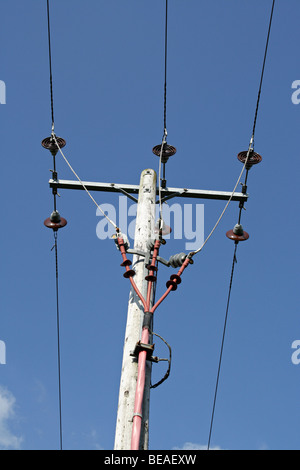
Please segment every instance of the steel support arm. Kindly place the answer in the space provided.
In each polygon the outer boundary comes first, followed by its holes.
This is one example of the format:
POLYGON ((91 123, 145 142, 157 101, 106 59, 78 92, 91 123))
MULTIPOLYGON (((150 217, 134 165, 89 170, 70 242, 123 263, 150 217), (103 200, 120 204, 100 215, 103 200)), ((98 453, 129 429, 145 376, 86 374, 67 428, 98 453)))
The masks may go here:
MULTIPOLYGON (((161 190, 162 201, 176 197, 219 200, 229 200, 231 196, 232 192, 218 191, 193 189, 181 188, 166 188, 161 190)), ((83 183, 89 191, 116 192, 120 192, 124 194, 138 194, 139 190, 139 186, 137 185, 119 184, 95 182, 88 182, 84 181, 83 183)), ((83 190, 84 189, 82 185, 79 181, 63 180, 55 180, 51 179, 49 182, 51 188, 55 188, 83 190)), ((240 192, 235 192, 231 200, 235 201, 246 202, 248 199, 248 194, 244 194, 240 192)), ((157 196, 158 194, 158 188, 157 190, 157 196)))

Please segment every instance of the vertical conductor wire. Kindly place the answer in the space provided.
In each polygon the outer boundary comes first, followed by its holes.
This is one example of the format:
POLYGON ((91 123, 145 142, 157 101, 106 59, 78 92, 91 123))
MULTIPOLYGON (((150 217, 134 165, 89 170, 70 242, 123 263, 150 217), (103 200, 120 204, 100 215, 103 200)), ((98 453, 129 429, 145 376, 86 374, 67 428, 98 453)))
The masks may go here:
MULTIPOLYGON (((225 339, 228 320, 230 300, 232 288, 235 265, 236 265, 237 261, 236 255, 237 251, 238 242, 236 242, 234 251, 229 287, 226 309, 224 325, 218 367, 214 396, 211 418, 210 425, 208 441, 207 450, 210 450, 211 439, 212 435, 214 420, 216 404, 218 392, 219 384, 222 362, 225 339)), ((272 5, 270 17, 267 37, 262 68, 259 87, 252 132, 252 135, 244 168, 245 169, 249 156, 250 151, 253 147, 258 114, 260 102, 266 62, 269 45, 270 36, 273 19, 274 10, 275 4, 275 0, 272 0, 272 5)), ((241 220, 242 210, 241 206, 239 213, 238 223, 240 224, 241 220)), ((248 175, 249 170, 247 168, 245 179, 245 184, 247 183, 248 175)))
POLYGON ((167 137, 167 63, 168 57, 167 59, 168 39, 168 0, 166 0, 165 5, 165 32, 164 55, 164 99, 163 116, 163 120, 164 130, 160 153, 159 166, 159 221, 160 225, 159 229, 162 229, 163 224, 162 211, 161 185, 161 178, 162 156, 167 137))
POLYGON ((52 65, 52 61, 51 42, 51 38, 50 17, 50 9, 49 0, 47 0, 47 14, 48 34, 48 43, 49 61, 49 65, 50 85, 50 90, 51 110, 52 129, 52 133, 54 130, 54 107, 53 90, 53 86, 52 65))
POLYGON ((56 309, 57 317, 56 315, 57 325, 57 350, 58 372, 58 387, 59 409, 59 419, 60 441, 60 450, 64 449, 63 448, 62 435, 62 411, 61 376, 61 364, 60 341, 60 326, 59 303, 59 290, 58 267, 58 249, 57 236, 57 232, 54 232, 54 238, 55 242, 54 246, 55 252, 55 259, 56 281, 56 309))
POLYGON ((219 384, 220 375, 222 362, 225 339, 227 327, 228 318, 230 301, 231 294, 234 274, 235 265, 237 261, 236 257, 237 249, 238 244, 236 242, 235 246, 232 264, 231 274, 229 288, 224 325, 221 346, 220 355, 217 376, 215 390, 213 404, 211 420, 209 434, 207 450, 210 450, 210 446, 213 427, 215 411, 219 384))
MULTIPOLYGON (((62 404, 61 381, 61 359, 60 336, 60 324, 59 301, 59 290, 58 267, 58 252, 57 231, 54 231, 54 244, 53 248, 55 249, 55 274, 56 296, 56 313, 57 335, 57 351, 58 373, 58 388, 59 422, 59 434, 60 450, 63 450, 63 446, 62 417, 62 404)), ((52 130, 52 135, 54 135, 54 109, 53 86, 52 63, 51 40, 50 15, 50 4, 49 0, 47 0, 47 16, 48 38, 49 67, 50 89, 51 112, 52 130)), ((56 212, 56 194, 54 194, 54 209, 56 212)), ((53 157, 54 165, 55 170, 55 157, 53 157)))
POLYGON ((164 86, 164 130, 166 134, 167 126, 167 58, 168 38, 168 0, 166 0, 165 21, 165 65, 164 86))

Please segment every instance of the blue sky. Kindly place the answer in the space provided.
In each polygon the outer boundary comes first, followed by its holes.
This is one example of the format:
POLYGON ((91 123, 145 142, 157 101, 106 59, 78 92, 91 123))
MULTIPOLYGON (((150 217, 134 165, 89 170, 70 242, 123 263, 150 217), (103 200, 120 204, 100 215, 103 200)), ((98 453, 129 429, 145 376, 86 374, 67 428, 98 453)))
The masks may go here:
MULTIPOLYGON (((298 200, 300 107, 292 103, 292 83, 299 78, 299 1, 277 0, 257 125, 255 150, 263 156, 263 162, 249 172, 249 198, 242 222, 251 239, 239 246, 212 439, 212 447, 227 449, 299 449, 299 367, 291 363, 292 343, 299 338, 299 225, 298 200)), ((52 233, 42 225, 54 206, 48 183, 53 159, 41 146, 41 140, 51 134, 46 9, 46 0, 10 0, 1 4, 1 79, 6 85, 6 104, 0 106, 2 171, 1 290, 0 340, 6 344, 6 364, 0 365, 0 449, 58 449, 59 443, 54 254, 52 233)), ((158 169, 158 159, 152 153, 152 146, 160 144, 163 130, 164 1, 89 1, 51 0, 55 132, 67 140, 66 154, 82 180, 137 184, 144 168, 158 169)), ((177 153, 167 164, 168 186, 232 191, 242 166, 235 156, 249 146, 272 0, 210 0, 169 0, 168 96, 167 109, 168 143, 177 147, 177 153)), ((95 232, 99 221, 96 209, 84 192, 61 190, 57 208, 69 223, 59 234, 61 342, 64 449, 113 449, 129 285, 120 266, 120 256, 111 240, 99 240, 95 232)), ((155 313, 155 331, 171 343, 173 355, 171 378, 151 394, 150 449, 201 448, 207 443, 234 245, 224 235, 238 220, 238 204, 232 203, 213 237, 184 274, 182 284, 155 313)), ((206 236, 216 221, 225 203, 205 202, 205 232, 206 236)), ((186 240, 171 239, 160 254, 166 258, 185 249, 186 240)), ((68 168, 58 155, 58 174, 61 179, 74 179, 68 168)), ((96 194, 97 202, 118 205, 118 195, 96 194)), ((162 266, 157 291, 162 293, 170 272, 162 266)), ((165 365, 155 367, 153 380, 162 378, 165 365)), ((157 342, 156 353, 163 357, 167 351, 157 342)))

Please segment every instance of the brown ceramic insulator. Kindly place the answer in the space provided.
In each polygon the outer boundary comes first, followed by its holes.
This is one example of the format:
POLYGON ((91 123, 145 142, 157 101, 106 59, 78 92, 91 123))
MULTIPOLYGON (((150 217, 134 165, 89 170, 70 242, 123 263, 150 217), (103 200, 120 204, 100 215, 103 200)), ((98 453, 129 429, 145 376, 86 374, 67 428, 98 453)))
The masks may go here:
MULTIPOLYGON (((252 166, 257 164, 261 162, 263 160, 262 159, 261 155, 260 155, 252 150, 251 150, 249 154, 248 160, 246 165, 246 169, 249 170, 252 166)), ((244 152, 240 152, 237 157, 240 162, 244 164, 245 164, 247 158, 248 152, 249 151, 242 151, 244 152)))
POLYGON ((57 144, 56 143, 53 137, 54 136, 51 136, 44 139, 43 139, 42 143, 41 143, 44 148, 50 151, 53 156, 55 156, 59 150, 58 147, 58 145, 60 149, 61 148, 65 147, 66 143, 66 142, 63 138, 59 137, 56 137, 57 144))
POLYGON ((227 237, 232 240, 237 242, 244 241, 248 240, 249 238, 249 234, 247 232, 243 231, 243 232, 244 233, 239 235, 235 233, 233 232, 235 231, 231 230, 226 233, 226 235, 227 237))
MULTIPOLYGON (((171 156, 175 155, 176 151, 177 151, 175 147, 171 146, 166 143, 163 144, 162 159, 162 163, 166 163, 171 156)), ((155 146, 152 150, 152 151, 156 156, 160 157, 161 153, 162 144, 155 146)))
POLYGON ((67 224, 67 220, 61 217, 59 222, 52 222, 50 218, 48 218, 44 221, 44 225, 49 228, 54 229, 52 230, 56 231, 61 228, 65 227, 67 224))

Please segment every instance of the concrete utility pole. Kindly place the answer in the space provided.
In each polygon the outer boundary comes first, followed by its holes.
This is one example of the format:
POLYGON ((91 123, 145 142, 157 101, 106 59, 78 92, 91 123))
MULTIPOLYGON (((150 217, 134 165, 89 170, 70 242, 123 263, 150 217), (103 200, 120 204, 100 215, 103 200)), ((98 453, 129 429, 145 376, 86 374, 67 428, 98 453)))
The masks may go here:
MULTIPOLYGON (((132 288, 131 290, 129 300, 127 322, 125 335, 123 359, 120 386, 115 439, 115 450, 129 450, 131 447, 131 435, 133 418, 138 366, 137 359, 130 355, 137 343, 141 338, 141 332, 144 313, 143 306, 140 300, 132 288)), ((151 169, 143 171, 141 175, 137 213, 135 235, 134 250, 140 250, 147 253, 147 243, 154 233, 156 198, 156 174, 154 170, 151 169)), ((151 371, 151 362, 147 361, 145 390, 143 408, 142 428, 140 445, 142 449, 148 449, 149 433, 149 409, 150 393, 151 371)), ((133 266, 136 273, 134 277, 135 283, 142 294, 146 299, 147 287, 147 282, 144 278, 148 272, 145 269, 144 257, 134 255, 133 262, 133 266)))

